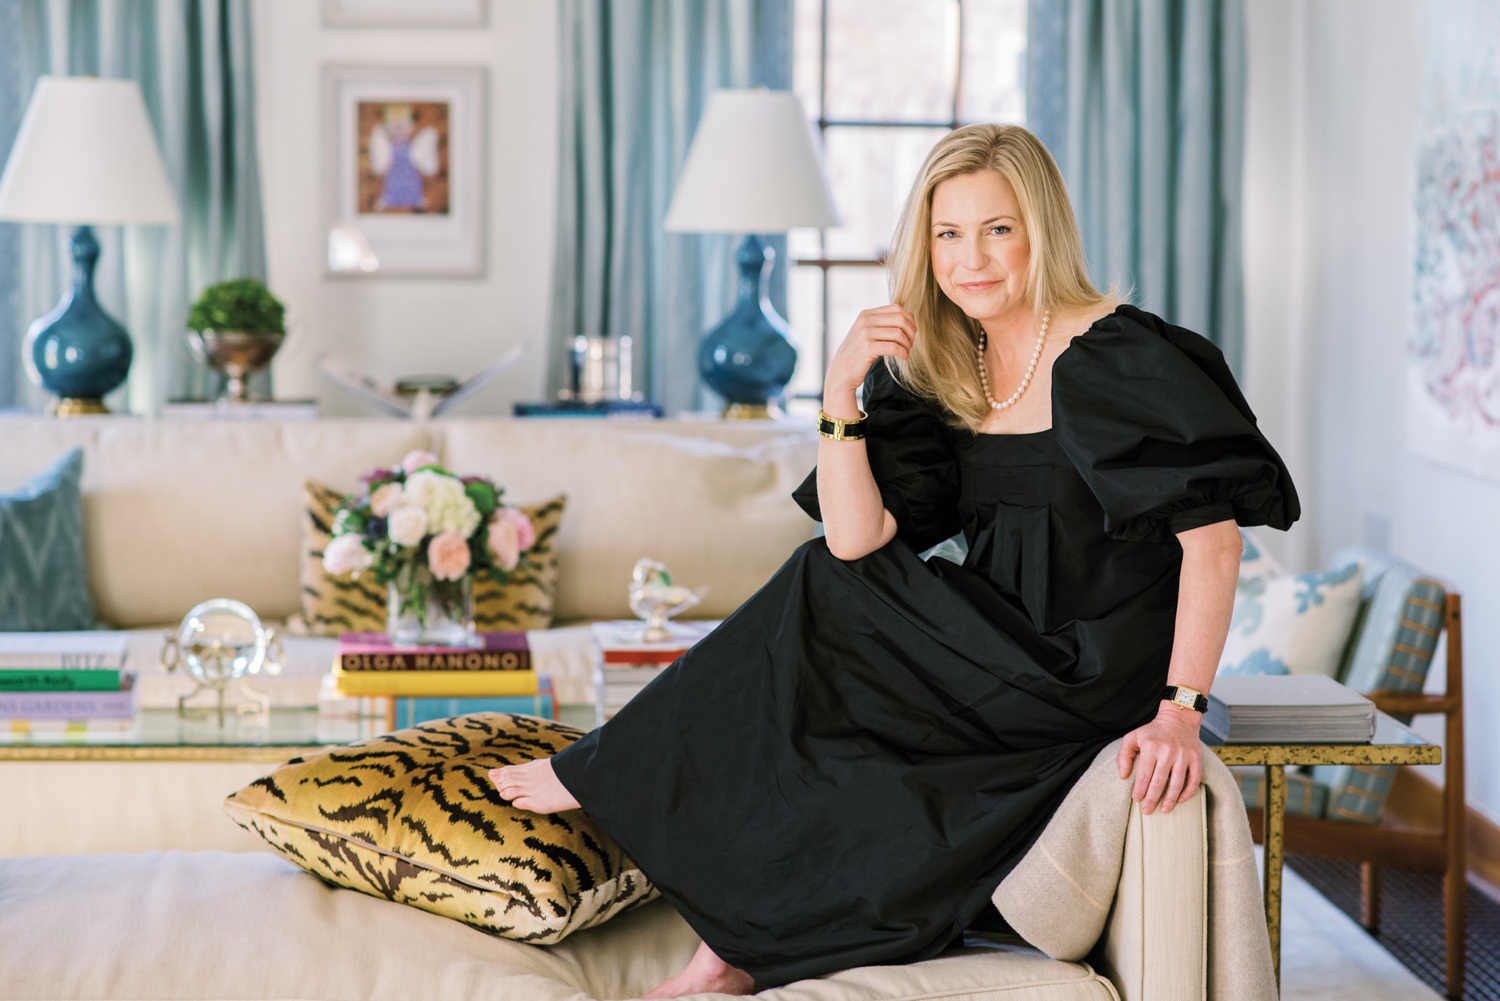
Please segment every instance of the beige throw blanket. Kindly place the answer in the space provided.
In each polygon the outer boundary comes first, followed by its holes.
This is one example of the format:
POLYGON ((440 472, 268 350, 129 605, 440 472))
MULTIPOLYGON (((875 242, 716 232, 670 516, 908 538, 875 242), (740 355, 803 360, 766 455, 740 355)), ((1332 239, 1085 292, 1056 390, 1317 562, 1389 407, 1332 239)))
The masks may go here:
MULTIPOLYGON (((994 893, 993 903, 1019 935, 1056 960, 1084 960, 1101 937, 1121 874, 1124 842, 1130 813, 1132 781, 1119 779, 1116 761, 1120 740, 1102 749, 1032 848, 994 893)), ((1207 795, 1208 889, 1207 996, 1210 1001, 1264 1001, 1277 998, 1259 879, 1246 812, 1233 776, 1212 751, 1203 749, 1202 784, 1207 795)))

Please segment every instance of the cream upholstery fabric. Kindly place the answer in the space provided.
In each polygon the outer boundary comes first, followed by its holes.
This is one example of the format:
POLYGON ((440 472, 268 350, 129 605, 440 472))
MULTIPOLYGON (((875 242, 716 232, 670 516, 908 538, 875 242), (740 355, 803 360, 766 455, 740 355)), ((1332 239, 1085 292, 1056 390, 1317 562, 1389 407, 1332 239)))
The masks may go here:
POLYGON ((1206 996, 1214 1001, 1273 1001, 1277 995, 1249 825, 1234 777, 1209 748, 1203 750, 1202 787, 1194 799, 1168 813, 1143 818, 1130 797, 1132 781, 1119 779, 1115 761, 1119 740, 1104 748, 1064 801, 1034 846, 995 891, 993 902, 1014 929, 1051 956, 1066 959, 1086 956, 1102 936, 1103 961, 1126 998, 1187 998, 1206 996), (1113 896, 1114 904, 1106 926, 1105 905, 1113 896))
POLYGON ((275 764, 223 762, 0 761, 0 799, 5 819, 0 825, 0 856, 103 852, 139 852, 166 848, 190 851, 216 849, 232 852, 260 852, 266 847, 261 839, 242 830, 225 816, 221 805, 224 797, 275 768, 275 764))
POLYGON ((123 628, 178 621, 194 604, 213 596, 242 599, 266 619, 279 619, 298 611, 298 527, 302 481, 310 477, 353 488, 358 475, 371 467, 396 462, 410 449, 430 447, 431 437, 424 425, 368 420, 326 420, 310 422, 156 422, 122 418, 52 420, 7 418, 0 422, 0 490, 22 482, 63 451, 75 446, 84 448, 83 493, 86 549, 96 616, 123 628))
POLYGON ((569 504, 559 532, 559 585, 555 609, 557 619, 631 617, 626 594, 634 562, 647 555, 667 564, 678 583, 710 586, 708 596, 693 614, 715 618, 727 616, 770 578, 797 546, 813 537, 816 526, 789 497, 816 462, 817 436, 811 431, 769 439, 744 449, 709 439, 664 434, 648 425, 611 426, 579 421, 449 421, 444 428, 444 458, 455 471, 482 470, 507 487, 506 501, 521 503, 566 492, 569 504))
MULTIPOLYGON (((0 999, 365 999, 464 998, 470 1001, 580 1001, 636 997, 685 965, 698 943, 691 930, 668 906, 658 901, 547 949, 490 937, 460 923, 346 890, 331 888, 271 854, 165 853, 0 859, 0 999)), ((760 994, 764 1001, 1104 1001, 1117 997, 1109 983, 1084 964, 1054 961, 1012 939, 993 939, 912 966, 862 968, 760 994)))

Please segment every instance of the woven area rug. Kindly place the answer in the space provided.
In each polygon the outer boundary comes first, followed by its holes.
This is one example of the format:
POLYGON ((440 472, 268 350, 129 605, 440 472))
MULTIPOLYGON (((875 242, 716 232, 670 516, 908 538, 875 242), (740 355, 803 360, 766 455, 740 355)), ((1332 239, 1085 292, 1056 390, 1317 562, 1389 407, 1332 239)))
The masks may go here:
MULTIPOLYGON (((1389 869, 1384 872, 1381 929, 1375 940, 1438 994, 1444 993, 1444 938, 1441 875, 1389 869)), ((1472 885, 1468 889, 1467 944, 1464 1001, 1500 1001, 1500 903, 1472 885)), ((1357 863, 1288 854, 1287 866, 1302 876, 1313 887, 1357 923, 1360 904, 1359 867, 1357 863)))

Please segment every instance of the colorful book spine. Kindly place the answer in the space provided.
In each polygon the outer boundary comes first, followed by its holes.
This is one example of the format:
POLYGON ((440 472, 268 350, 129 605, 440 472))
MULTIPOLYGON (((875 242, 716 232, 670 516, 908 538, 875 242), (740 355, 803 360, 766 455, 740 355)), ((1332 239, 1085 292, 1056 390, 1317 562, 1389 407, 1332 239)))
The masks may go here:
POLYGON ((22 668, 0 669, 0 693, 81 692, 115 692, 121 689, 121 672, 117 670, 95 669, 59 669, 55 670, 22 668))
POLYGON ((101 669, 118 671, 124 668, 127 658, 124 654, 61 653, 47 652, 0 652, 0 669, 94 670, 101 669))
POLYGON ((537 674, 530 670, 469 671, 465 670, 346 671, 336 664, 333 671, 338 692, 346 696, 421 697, 486 697, 535 695, 538 690, 537 674))
POLYGON ((58 719, 54 720, 14 719, 0 723, 0 734, 6 734, 13 740, 26 738, 30 736, 65 737, 108 736, 133 732, 136 725, 134 718, 126 719, 107 718, 103 719, 58 719))
POLYGON ((530 697, 483 698, 404 698, 397 701, 396 718, 399 726, 408 727, 434 720, 485 712, 535 716, 551 719, 557 719, 553 695, 540 694, 530 697))
POLYGON ((391 644, 383 633, 345 633, 340 636, 337 660, 340 669, 350 672, 449 671, 529 671, 532 665, 525 632, 488 632, 479 634, 482 645, 474 648, 436 647, 398 647, 391 644))
POLYGON ((133 675, 125 674, 117 691, 78 691, 0 692, 0 720, 27 720, 133 719, 138 708, 133 675))

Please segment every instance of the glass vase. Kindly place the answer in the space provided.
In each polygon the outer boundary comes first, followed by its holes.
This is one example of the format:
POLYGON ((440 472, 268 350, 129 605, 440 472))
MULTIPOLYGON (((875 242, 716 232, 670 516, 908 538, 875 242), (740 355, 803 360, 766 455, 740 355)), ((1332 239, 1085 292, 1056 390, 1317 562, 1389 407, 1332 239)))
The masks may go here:
POLYGON ((437 580, 426 565, 410 564, 398 572, 388 585, 388 607, 387 634, 391 644, 399 646, 476 646, 479 640, 475 631, 473 614, 472 577, 468 575, 454 581, 437 580))

